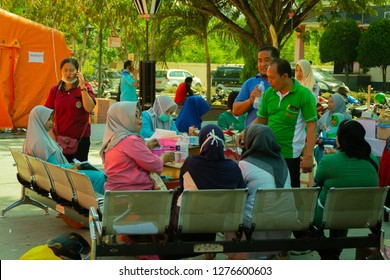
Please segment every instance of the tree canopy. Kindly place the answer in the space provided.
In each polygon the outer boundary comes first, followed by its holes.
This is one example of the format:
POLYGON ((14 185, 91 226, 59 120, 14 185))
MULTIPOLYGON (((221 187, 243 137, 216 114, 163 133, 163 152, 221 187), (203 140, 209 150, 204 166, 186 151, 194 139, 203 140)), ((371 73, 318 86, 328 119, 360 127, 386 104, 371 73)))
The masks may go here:
POLYGON ((380 67, 382 71, 383 87, 383 91, 385 91, 386 77, 387 68, 390 63, 390 20, 384 19, 380 19, 373 22, 366 31, 364 31, 359 42, 357 50, 358 55, 357 60, 362 67, 380 67))

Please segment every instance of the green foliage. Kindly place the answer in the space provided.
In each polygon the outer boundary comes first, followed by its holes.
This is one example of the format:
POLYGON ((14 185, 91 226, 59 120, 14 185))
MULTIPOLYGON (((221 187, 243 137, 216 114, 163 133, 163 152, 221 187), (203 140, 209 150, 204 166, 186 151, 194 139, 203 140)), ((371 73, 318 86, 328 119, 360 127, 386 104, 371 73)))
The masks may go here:
POLYGON ((361 33, 359 28, 354 20, 349 18, 337 22, 333 22, 329 24, 322 36, 320 42, 319 46, 320 58, 322 62, 339 62, 344 64, 348 64, 352 63, 356 60, 357 54, 356 47, 358 46, 359 40, 361 33))
POLYGON ((366 31, 362 34, 357 50, 358 55, 357 60, 362 67, 377 67, 390 65, 390 20, 380 19, 373 22, 366 31))

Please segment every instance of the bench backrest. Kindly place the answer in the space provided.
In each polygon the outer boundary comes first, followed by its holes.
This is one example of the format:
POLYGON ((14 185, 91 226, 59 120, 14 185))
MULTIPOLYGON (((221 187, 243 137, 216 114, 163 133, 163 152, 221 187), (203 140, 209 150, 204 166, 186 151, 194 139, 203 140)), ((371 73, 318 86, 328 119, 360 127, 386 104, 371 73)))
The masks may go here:
POLYGON ((32 173, 31 168, 25 154, 21 152, 9 148, 10 151, 14 159, 16 165, 19 178, 27 183, 31 184, 32 180, 32 173))
POLYGON ((247 195, 247 189, 220 189, 216 190, 186 190, 183 192, 179 214, 178 223, 178 227, 181 233, 205 233, 228 232, 235 232, 239 230, 242 225, 247 195))
POLYGON ((95 209, 99 209, 98 200, 89 177, 84 174, 68 169, 65 170, 68 176, 73 188, 75 192, 75 196, 78 204, 83 208, 89 210, 92 205, 95 209))
POLYGON ((34 184, 41 189, 42 189, 48 192, 51 192, 53 187, 51 178, 50 177, 45 166, 43 161, 38 158, 31 156, 27 156, 27 158, 31 166, 31 169, 34 176, 34 184))
POLYGON ((61 198, 67 201, 72 202, 75 200, 74 191, 66 173, 66 169, 60 166, 45 162, 42 161, 47 170, 50 177, 52 181, 53 188, 56 194, 57 195, 61 198))
POLYGON ((173 190, 161 191, 136 190, 132 191, 105 191, 102 222, 103 235, 134 234, 134 235, 143 234, 163 234, 169 226, 170 212, 173 195, 173 190))
POLYGON ((324 207, 323 218, 323 224, 325 229, 366 228, 364 227, 370 228, 375 227, 382 220, 383 208, 388 190, 390 188, 369 187, 367 188, 331 188, 328 193, 324 207))
POLYGON ((308 230, 313 221, 316 204, 319 191, 319 188, 290 188, 286 189, 258 189, 256 192, 252 216, 252 224, 254 231, 281 230, 308 230))

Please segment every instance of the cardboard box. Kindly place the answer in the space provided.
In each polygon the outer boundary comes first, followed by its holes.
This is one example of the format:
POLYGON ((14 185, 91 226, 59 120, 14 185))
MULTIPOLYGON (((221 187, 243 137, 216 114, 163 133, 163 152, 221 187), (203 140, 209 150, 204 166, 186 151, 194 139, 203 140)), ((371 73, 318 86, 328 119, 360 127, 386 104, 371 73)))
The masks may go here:
POLYGON ((377 128, 377 138, 379 139, 386 140, 389 136, 390 138, 390 127, 388 126, 386 127, 378 125, 377 128))

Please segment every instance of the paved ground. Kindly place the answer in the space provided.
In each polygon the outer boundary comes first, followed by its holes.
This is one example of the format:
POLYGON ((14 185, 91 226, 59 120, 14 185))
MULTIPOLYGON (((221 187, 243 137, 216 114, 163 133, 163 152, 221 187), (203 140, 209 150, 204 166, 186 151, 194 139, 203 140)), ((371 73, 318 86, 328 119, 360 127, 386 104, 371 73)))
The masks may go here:
MULTIPOLYGON (((73 232, 78 232, 89 241, 89 233, 88 229, 72 229, 60 219, 55 217, 55 211, 49 209, 49 214, 45 215, 42 209, 28 205, 23 205, 13 209, 5 214, 5 218, 0 218, 0 245, 1 243, 0 256, 0 260, 15 260, 31 248, 43 244, 49 239, 59 234, 73 232)), ((0 198, 0 209, 2 209, 18 199, 20 195, 20 186, 16 178, 16 168, 12 157, 7 147, 17 149, 21 149, 24 140, 24 136, 7 133, 0 133, 0 164, 1 168, 0 187, 1 191, 0 198)), ((90 153, 90 162, 99 167, 102 167, 100 158, 98 154, 101 146, 101 141, 93 141, 90 153)), ((318 260, 319 257, 316 251, 308 254, 300 256, 290 256, 290 259, 304 260, 309 259, 318 260)), ((341 259, 354 259, 354 250, 349 249, 342 252, 341 259)), ((390 236, 390 223, 384 223, 384 231, 390 236)), ((217 259, 225 259, 224 255, 219 255, 217 259)))

